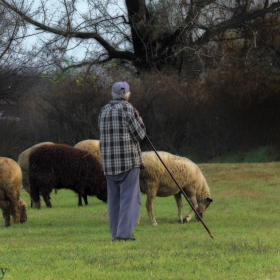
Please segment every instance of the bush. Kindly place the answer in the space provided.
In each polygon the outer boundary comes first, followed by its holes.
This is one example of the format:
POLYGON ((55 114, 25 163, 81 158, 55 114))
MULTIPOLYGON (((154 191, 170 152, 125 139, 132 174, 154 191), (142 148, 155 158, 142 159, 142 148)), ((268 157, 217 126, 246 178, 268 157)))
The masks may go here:
MULTIPOLYGON (((197 82, 180 81, 176 73, 142 73, 140 77, 112 78, 113 81, 126 80, 130 85, 132 96, 130 101, 139 111, 145 123, 148 136, 157 150, 162 150, 188 157, 197 162, 207 162, 233 152, 244 151, 262 146, 280 146, 280 135, 279 131, 280 115, 279 79, 278 74, 263 68, 254 66, 243 68, 232 65, 229 70, 225 68, 208 71, 204 74, 203 79, 197 82)), ((73 145, 82 140, 89 139, 99 139, 98 116, 101 109, 110 99, 110 93, 113 82, 107 77, 81 73, 70 77, 58 84, 53 85, 40 91, 32 92, 20 99, 20 122, 12 124, 1 123, 3 149, 11 152, 3 154, 14 155, 39 142, 48 141, 73 145)), ((141 143, 142 150, 148 150, 152 149, 146 140, 141 143)))
POLYGON ((60 143, 65 143, 73 145, 82 140, 87 139, 98 139, 99 137, 98 123, 97 122, 100 109, 107 100, 108 92, 103 94, 103 89, 104 85, 102 80, 97 76, 84 74, 82 73, 78 76, 71 77, 61 84, 53 86, 51 90, 41 97, 39 104, 40 112, 48 123, 48 125, 52 132, 52 141, 60 143))

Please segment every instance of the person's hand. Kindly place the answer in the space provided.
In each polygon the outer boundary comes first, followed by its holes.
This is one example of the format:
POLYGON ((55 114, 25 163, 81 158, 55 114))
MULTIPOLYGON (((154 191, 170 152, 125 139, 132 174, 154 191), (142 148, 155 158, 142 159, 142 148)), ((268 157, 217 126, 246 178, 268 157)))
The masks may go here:
POLYGON ((141 115, 140 117, 139 111, 136 110, 136 112, 140 120, 143 121, 141 115))

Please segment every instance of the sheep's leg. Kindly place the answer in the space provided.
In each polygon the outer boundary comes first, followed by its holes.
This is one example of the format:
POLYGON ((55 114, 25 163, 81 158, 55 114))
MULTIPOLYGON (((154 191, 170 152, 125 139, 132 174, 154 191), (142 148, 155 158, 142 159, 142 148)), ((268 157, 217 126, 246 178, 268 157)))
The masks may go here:
POLYGON ((14 195, 18 198, 14 199, 16 198, 10 196, 9 198, 9 196, 7 197, 9 201, 10 207, 9 206, 10 210, 10 214, 12 215, 14 223, 19 223, 20 221, 20 214, 18 206, 18 200, 19 194, 17 195, 18 194, 14 195))
POLYGON ((85 205, 88 205, 87 195, 82 195, 82 197, 84 201, 85 205))
POLYGON ((1 205, 3 217, 5 222, 5 227, 9 227, 10 225, 10 205, 8 201, 1 201, 1 205))
POLYGON ((83 206, 82 201, 82 196, 79 192, 78 197, 78 206, 83 206))
MULTIPOLYGON (((190 200, 190 201, 194 207, 196 210, 198 206, 198 204, 196 198, 196 196, 193 196, 189 198, 190 200)), ((191 211, 189 213, 183 221, 185 222, 189 222, 191 219, 194 213, 194 212, 191 208, 191 211)))
POLYGON ((78 206, 83 206, 82 199, 84 200, 85 205, 88 205, 87 195, 79 193, 78 196, 78 206))
POLYGON ((50 197, 48 194, 44 194, 42 195, 44 200, 47 207, 50 208, 52 207, 52 205, 50 201, 51 198, 50 197))
POLYGON ((32 183, 30 185, 30 191, 31 203, 31 207, 36 209, 40 209, 41 207, 40 198, 40 194, 39 189, 36 183, 36 182, 35 180, 34 185, 32 184, 33 182, 32 180, 32 183))
POLYGON ((153 205, 156 195, 155 193, 149 193, 147 194, 146 207, 148 214, 149 217, 152 225, 155 226, 157 226, 157 224, 156 220, 154 216, 153 205))
POLYGON ((178 212, 178 221, 179 223, 183 223, 182 212, 182 201, 181 194, 179 193, 177 194, 175 194, 174 197, 176 201, 178 212))

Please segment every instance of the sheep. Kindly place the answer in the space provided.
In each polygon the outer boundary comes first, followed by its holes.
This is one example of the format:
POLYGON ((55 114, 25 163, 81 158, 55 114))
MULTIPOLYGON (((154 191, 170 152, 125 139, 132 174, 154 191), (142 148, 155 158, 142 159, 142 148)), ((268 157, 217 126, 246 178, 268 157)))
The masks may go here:
MULTIPOLYGON (((36 144, 35 145, 25 150, 19 155, 18 159, 18 163, 21 168, 22 172, 22 183, 23 187, 28 194, 30 195, 29 176, 29 156, 32 150, 42 145, 50 145, 55 144, 52 142, 44 142, 36 144)), ((31 206, 32 208, 32 204, 31 202, 31 206)))
POLYGON ((22 223, 27 221, 27 217, 26 210, 27 209, 26 204, 20 197, 20 191, 22 183, 22 172, 20 166, 13 160, 9 158, 4 157, 0 157, 0 207, 2 210, 5 223, 5 227, 9 227, 11 225, 10 220, 10 216, 12 215, 14 223, 22 223))
MULTIPOLYGON (((82 150, 86 151, 91 154, 100 162, 100 163, 102 167, 102 160, 100 148, 100 144, 99 140, 87 139, 88 140, 84 140, 77 143, 74 147, 79 149, 82 150)), ((78 204, 78 206, 82 206, 82 196, 83 198, 86 206, 87 205, 88 205, 87 195, 81 196, 82 195, 79 195, 78 204)))
POLYGON ((30 153, 29 160, 29 173, 30 193, 33 205, 33 208, 41 209, 40 198, 40 193, 48 207, 52 207, 49 196, 53 189, 59 189, 63 188, 72 190, 77 193, 83 195, 96 195, 98 199, 107 202, 107 185, 105 176, 103 173, 101 165, 97 159, 93 155, 81 150, 65 144, 55 144, 51 145, 43 145, 35 149, 30 153))
POLYGON ((99 140, 87 139, 88 140, 84 140, 77 143, 74 147, 82 150, 86 151, 96 157, 96 158, 102 165, 102 158, 100 148, 100 142, 99 140))
MULTIPOLYGON (((146 208, 152 224, 157 226, 157 223, 154 217, 153 204, 156 196, 165 196, 174 195, 178 209, 178 218, 180 223, 189 222, 193 216, 193 211, 190 212, 184 220, 182 217, 182 202, 180 190, 167 172, 155 153, 153 152, 142 152, 143 158, 146 168, 140 172, 140 186, 142 194, 147 194, 146 208), (163 187, 158 185, 163 183, 158 179, 163 173, 166 175, 163 179, 166 185, 163 187), (157 174, 156 177, 151 174, 157 174), (167 192, 164 194, 160 194, 163 192, 167 192)), ((206 181, 198 166, 188 159, 172 155, 165 152, 158 152, 160 157, 164 157, 163 161, 172 162, 179 162, 179 167, 183 168, 185 173, 193 172, 198 174, 197 177, 201 179, 194 179, 193 176, 188 175, 187 179, 179 177, 175 171, 175 178, 184 191, 195 206, 201 217, 207 208, 213 200, 210 197, 210 191, 206 181), (206 200, 203 200, 197 193, 201 189, 205 191, 206 200), (194 180, 194 182, 190 181, 194 180)), ((102 160, 99 140, 92 140, 88 139, 77 143, 74 147, 84 150, 94 155, 100 162, 102 165, 102 160)), ((138 223, 141 222, 139 218, 138 223)), ((180 173, 182 176, 184 173, 180 173)))
MULTIPOLYGON (((150 151, 148 152, 142 152, 145 169, 141 170, 140 175, 140 184, 141 192, 147 195, 146 208, 152 225, 156 226, 157 224, 154 214, 153 205, 156 196, 163 197, 174 195, 178 209, 178 222, 182 223, 190 221, 194 212, 192 209, 184 220, 182 218, 182 205, 181 192, 159 159, 155 152, 150 151)), ((188 197, 190 201, 200 216, 202 218, 207 208, 213 200, 210 197, 210 190, 204 176, 199 168, 195 163, 188 159, 165 152, 158 152, 158 154, 176 180, 188 197)))

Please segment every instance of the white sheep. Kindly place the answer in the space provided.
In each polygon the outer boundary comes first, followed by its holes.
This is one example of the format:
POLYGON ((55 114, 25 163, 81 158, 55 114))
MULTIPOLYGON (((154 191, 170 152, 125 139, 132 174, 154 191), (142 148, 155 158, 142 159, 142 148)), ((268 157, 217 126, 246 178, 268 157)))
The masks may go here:
MULTIPOLYGON (((182 206, 181 191, 169 174, 155 152, 151 151, 142 153, 145 169, 141 170, 140 175, 140 187, 142 193, 147 194, 146 207, 152 225, 156 226, 157 224, 153 210, 153 204, 156 197, 166 197, 174 194, 178 209, 178 221, 182 223, 190 221, 194 212, 192 209, 184 220, 182 217, 182 206)), ((189 159, 171 154, 166 152, 159 152, 157 153, 188 197, 190 201, 200 216, 202 218, 207 208, 213 200, 210 197, 210 191, 206 180, 198 166, 189 159)))
POLYGON ((10 216, 12 215, 14 223, 22 223, 27 221, 26 208, 27 208, 25 203, 20 197, 20 191, 22 183, 22 173, 21 169, 17 163, 13 160, 9 158, 4 157, 0 157, 0 208, 2 209, 3 215, 5 222, 6 227, 10 226, 10 216))
POLYGON ((21 168, 22 172, 22 181, 23 187, 28 194, 30 194, 29 175, 29 156, 32 151, 36 148, 42 145, 49 144, 55 144, 51 142, 41 142, 43 143, 39 143, 25 150, 19 155, 18 159, 18 163, 21 168))
MULTIPOLYGON (((152 225, 157 225, 154 215, 153 208, 153 204, 156 196, 163 197, 174 195, 178 209, 178 221, 182 223, 190 221, 194 211, 191 211, 184 220, 182 217, 182 205, 181 192, 160 161, 155 153, 156 152, 142 152, 143 158, 146 168, 140 171, 140 184, 141 192, 147 195, 146 208, 152 225)), ((174 177, 179 184, 183 189, 201 217, 202 217, 206 209, 213 200, 210 197, 210 191, 206 181, 198 166, 187 158, 177 156, 164 152, 157 152, 172 173, 174 172, 174 177)), ((88 139, 77 143, 74 147, 87 151, 97 157, 100 161, 102 163, 99 140, 94 140, 88 139)), ((138 224, 141 222, 139 217, 138 224)))
POLYGON ((99 140, 87 139, 88 140, 84 140, 77 143, 74 147, 82 150, 86 151, 96 157, 101 164, 102 164, 102 158, 100 148, 100 142, 99 140))

